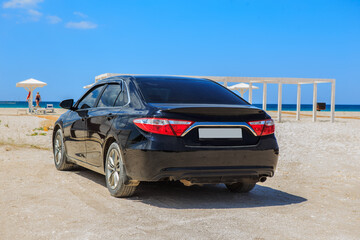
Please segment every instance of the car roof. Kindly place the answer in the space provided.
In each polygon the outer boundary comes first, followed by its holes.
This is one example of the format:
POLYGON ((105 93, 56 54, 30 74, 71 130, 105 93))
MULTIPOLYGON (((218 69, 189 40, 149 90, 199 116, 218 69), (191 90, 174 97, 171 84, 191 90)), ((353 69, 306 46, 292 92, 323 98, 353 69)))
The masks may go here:
POLYGON ((201 78, 184 77, 180 76, 175 76, 157 75, 116 75, 118 76, 114 76, 103 79, 98 81, 95 85, 101 84, 114 82, 118 82, 125 79, 129 79, 137 81, 143 81, 141 80, 155 79, 153 78, 160 79, 179 80, 193 80, 200 81, 198 80, 208 81, 212 81, 212 80, 201 78))

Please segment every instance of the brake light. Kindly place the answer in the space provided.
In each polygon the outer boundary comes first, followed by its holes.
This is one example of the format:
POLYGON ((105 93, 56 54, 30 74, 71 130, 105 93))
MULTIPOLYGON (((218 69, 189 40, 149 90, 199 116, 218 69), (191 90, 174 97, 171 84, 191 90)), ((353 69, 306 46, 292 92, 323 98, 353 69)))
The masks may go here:
POLYGON ((165 135, 177 136, 181 136, 189 126, 191 126, 194 122, 190 121, 180 120, 169 119, 159 118, 140 118, 133 121, 136 126, 145 131, 148 132, 165 135))
POLYGON ((265 119, 267 120, 255 121, 248 122, 249 126, 250 125, 257 135, 258 136, 262 136, 272 134, 275 132, 275 125, 273 120, 271 119, 265 119))

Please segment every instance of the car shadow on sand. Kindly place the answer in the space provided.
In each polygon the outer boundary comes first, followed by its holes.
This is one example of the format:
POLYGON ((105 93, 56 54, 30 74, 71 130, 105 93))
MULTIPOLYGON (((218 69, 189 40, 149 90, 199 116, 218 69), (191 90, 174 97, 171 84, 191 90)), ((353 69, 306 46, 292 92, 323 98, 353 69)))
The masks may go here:
POLYGON ((178 182, 160 182, 156 183, 142 183, 138 188, 135 196, 130 198, 148 204, 162 208, 187 209, 210 209, 245 208, 250 208, 274 206, 281 206, 285 205, 296 204, 307 201, 307 199, 265 186, 257 185, 250 193, 233 193, 228 191, 224 184, 197 186, 193 186, 187 187, 178 182))
MULTIPOLYGON (((224 184, 197 186, 193 186, 187 187, 179 182, 142 182, 137 188, 134 196, 126 199, 133 201, 137 201, 161 208, 184 209, 220 209, 243 208, 250 208, 276 206, 282 206, 301 203, 307 201, 307 199, 302 197, 291 194, 269 187, 261 185, 257 185, 251 192, 242 194, 229 192, 224 184)), ((106 188, 104 176, 86 169, 82 169, 76 172, 78 175, 88 179, 106 188)))

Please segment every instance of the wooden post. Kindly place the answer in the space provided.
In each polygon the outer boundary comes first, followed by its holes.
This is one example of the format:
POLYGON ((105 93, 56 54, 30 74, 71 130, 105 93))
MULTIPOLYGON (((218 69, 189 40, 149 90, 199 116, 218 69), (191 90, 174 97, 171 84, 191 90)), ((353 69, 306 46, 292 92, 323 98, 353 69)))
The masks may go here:
POLYGON ((278 122, 281 122, 281 118, 282 104, 282 83, 278 83, 278 122))
POLYGON ((334 122, 335 114, 335 80, 333 80, 331 84, 331 122, 334 122))
POLYGON ((262 106, 263 110, 265 110, 266 112, 267 106, 267 84, 265 81, 263 84, 263 101, 262 106))
POLYGON ((252 104, 252 82, 250 82, 249 85, 249 103, 252 104))
POLYGON ((296 116, 296 120, 300 120, 300 116, 301 102, 301 84, 298 84, 297 87, 297 109, 296 116))
POLYGON ((314 83, 313 86, 313 120, 311 121, 316 122, 317 106, 317 83, 314 83))

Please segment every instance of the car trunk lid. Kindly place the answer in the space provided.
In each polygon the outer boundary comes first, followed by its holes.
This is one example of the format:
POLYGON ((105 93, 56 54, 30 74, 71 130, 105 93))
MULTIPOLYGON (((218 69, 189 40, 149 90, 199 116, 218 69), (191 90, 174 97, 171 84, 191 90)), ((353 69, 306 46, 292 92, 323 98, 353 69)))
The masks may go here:
POLYGON ((171 119, 189 120, 196 122, 181 136, 186 146, 193 147, 211 147, 215 146, 222 147, 237 147, 253 145, 257 144, 260 138, 247 123, 251 121, 269 119, 270 117, 265 111, 250 105, 232 105, 204 104, 150 104, 157 109, 156 117, 163 117, 171 119), (239 132, 238 137, 230 132, 239 132), (230 137, 225 137, 227 133, 230 137))
POLYGON ((270 118, 265 111, 250 105, 231 105, 209 104, 151 104, 151 106, 157 108, 159 113, 182 116, 192 118, 186 120, 204 121, 202 120, 213 121, 238 122, 245 122, 270 118))

